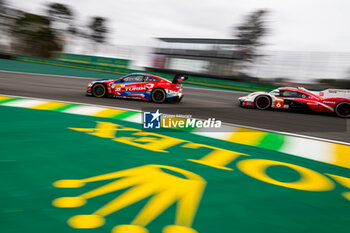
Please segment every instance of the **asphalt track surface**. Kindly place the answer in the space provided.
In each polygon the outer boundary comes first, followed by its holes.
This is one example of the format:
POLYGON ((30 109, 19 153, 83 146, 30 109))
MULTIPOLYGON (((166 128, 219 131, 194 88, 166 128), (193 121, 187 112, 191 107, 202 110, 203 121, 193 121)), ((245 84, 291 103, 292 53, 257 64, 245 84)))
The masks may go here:
POLYGON ((179 103, 172 103, 156 104, 144 101, 108 98, 99 98, 89 97, 85 95, 86 87, 91 78, 59 76, 10 72, 0 72, 0 94, 14 95, 83 103, 140 110, 151 108, 158 109, 164 113, 173 113, 190 114, 194 117, 204 119, 213 117, 227 123, 235 124, 263 129, 293 133, 322 138, 346 142, 350 142, 350 119, 347 120, 336 117, 330 114, 291 112, 273 110, 263 111, 252 109, 245 109, 238 106, 237 98, 246 94, 239 92, 189 87, 184 87, 184 99, 179 103))

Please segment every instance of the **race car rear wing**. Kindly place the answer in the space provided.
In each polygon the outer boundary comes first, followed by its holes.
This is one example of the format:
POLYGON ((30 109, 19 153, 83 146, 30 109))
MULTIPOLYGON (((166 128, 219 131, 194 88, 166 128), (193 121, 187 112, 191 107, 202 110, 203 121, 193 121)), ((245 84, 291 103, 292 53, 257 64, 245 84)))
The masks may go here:
POLYGON ((172 83, 175 84, 179 83, 180 82, 184 81, 188 79, 188 77, 181 75, 175 75, 173 80, 172 83))
POLYGON ((342 89, 327 89, 325 90, 320 92, 319 95, 324 98, 345 98, 350 99, 350 90, 342 89))

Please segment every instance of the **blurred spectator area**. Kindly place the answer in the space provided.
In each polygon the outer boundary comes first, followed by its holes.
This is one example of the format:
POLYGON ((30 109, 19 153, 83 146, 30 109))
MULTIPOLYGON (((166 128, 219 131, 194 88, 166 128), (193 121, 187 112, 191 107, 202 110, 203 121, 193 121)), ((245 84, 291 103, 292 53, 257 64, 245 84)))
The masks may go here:
MULTIPOLYGON (((156 46, 116 45, 107 43, 100 46, 97 51, 92 48, 89 43, 80 40, 72 41, 70 46, 66 46, 63 52, 67 53, 127 59, 130 60, 129 69, 162 69, 170 67, 177 71, 186 71, 197 73, 201 76, 206 76, 211 72, 215 73, 211 77, 225 77, 239 73, 243 73, 249 76, 266 79, 288 80, 298 82, 312 82, 318 79, 350 79, 350 52, 327 52, 305 51, 278 51, 262 50, 258 53, 263 54, 252 63, 246 63, 243 65, 239 59, 239 55, 233 52, 235 45, 228 45, 220 44, 215 46, 208 44, 195 44, 189 45, 185 43, 168 43, 160 41, 156 46), (171 60, 168 53, 174 53, 171 60), (216 58, 217 55, 224 58, 216 58), (183 54, 188 52, 188 56, 183 54), (232 58, 228 58, 229 54, 232 58)), ((1 43, 0 48, 0 53, 14 53, 10 48, 8 43, 1 43)))
POLYGON ((172 71, 172 70, 185 72, 193 74, 205 75, 230 76, 237 76, 240 69, 240 62, 244 53, 244 52, 237 50, 236 45, 240 45, 245 43, 245 41, 236 39, 217 39, 195 38, 158 38, 160 44, 153 51, 151 59, 152 59, 151 69, 161 71, 172 71))
POLYGON ((214 76, 226 78, 243 77, 251 77, 293 81, 302 82, 312 82, 319 79, 350 79, 350 53, 344 52, 293 51, 273 51, 263 50, 259 51, 260 56, 253 62, 247 62, 241 61, 245 51, 239 51, 236 46, 245 42, 241 40, 231 39, 208 39, 186 38, 158 38, 159 43, 152 51, 148 66, 150 70, 169 72, 173 71, 208 76, 214 76))
POLYGON ((279 79, 282 80, 289 80, 301 82, 311 82, 316 80, 333 79, 350 79, 350 52, 333 52, 311 51, 262 51, 263 56, 259 57, 255 62, 243 67, 242 72, 246 73, 254 77, 279 79))

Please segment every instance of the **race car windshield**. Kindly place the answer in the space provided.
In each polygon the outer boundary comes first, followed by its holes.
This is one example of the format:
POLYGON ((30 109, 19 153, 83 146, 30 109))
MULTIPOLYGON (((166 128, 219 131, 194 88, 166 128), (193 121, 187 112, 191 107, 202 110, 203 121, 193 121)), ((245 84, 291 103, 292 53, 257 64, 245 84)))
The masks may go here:
POLYGON ((279 91, 280 90, 276 89, 272 91, 271 90, 270 94, 275 96, 279 95, 279 91))
POLYGON ((159 77, 159 78, 169 82, 172 82, 167 79, 163 77, 159 77))

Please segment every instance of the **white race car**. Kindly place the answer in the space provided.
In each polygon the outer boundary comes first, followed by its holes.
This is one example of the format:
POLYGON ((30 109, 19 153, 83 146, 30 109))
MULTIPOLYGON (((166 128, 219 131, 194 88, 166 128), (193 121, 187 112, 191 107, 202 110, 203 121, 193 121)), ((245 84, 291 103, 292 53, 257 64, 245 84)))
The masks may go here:
POLYGON ((350 117, 350 90, 336 89, 329 89, 319 92, 310 91, 300 87, 299 88, 289 87, 282 87, 269 92, 255 92, 239 98, 239 103, 241 107, 249 107, 263 110, 271 108, 299 110, 309 110, 313 111, 334 113, 340 117, 344 117, 345 118, 350 117))

